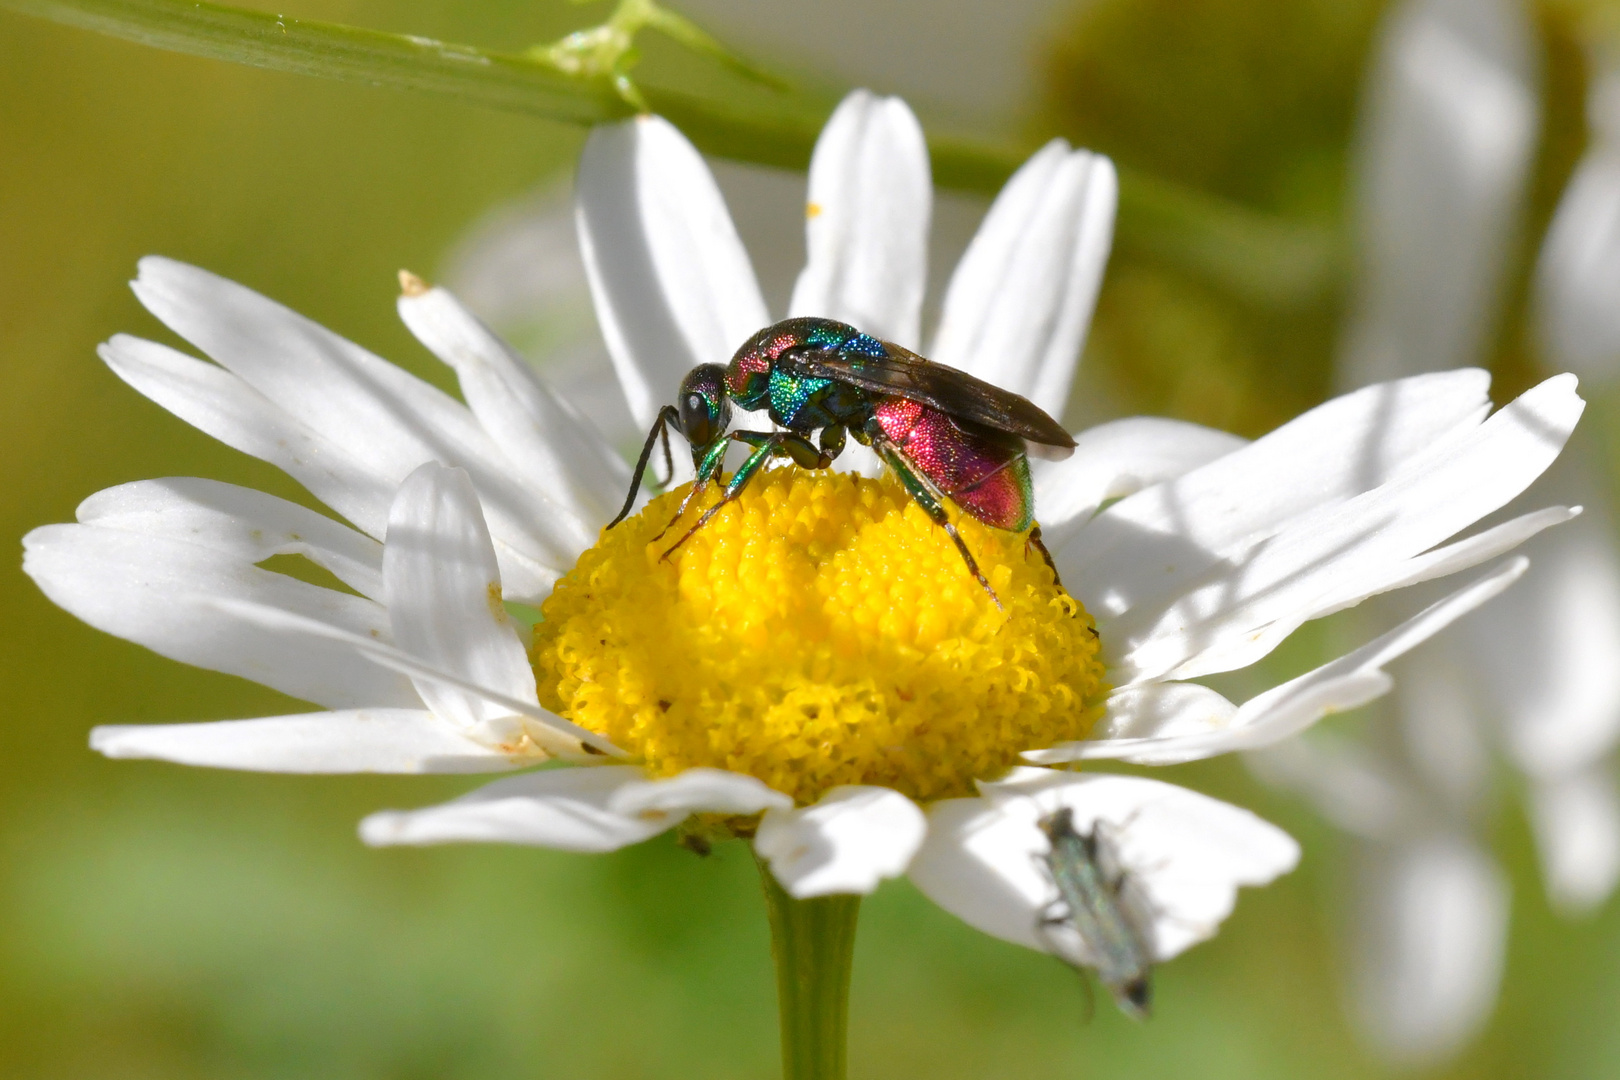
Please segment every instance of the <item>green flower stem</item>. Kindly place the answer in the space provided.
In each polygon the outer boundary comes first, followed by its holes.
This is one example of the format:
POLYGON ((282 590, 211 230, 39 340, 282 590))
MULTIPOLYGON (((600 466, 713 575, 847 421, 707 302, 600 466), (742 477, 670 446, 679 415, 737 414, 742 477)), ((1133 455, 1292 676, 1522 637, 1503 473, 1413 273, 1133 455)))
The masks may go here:
POLYGON ((848 996, 860 895, 841 895, 798 901, 784 891, 763 860, 757 860, 768 912, 777 980, 784 1080, 846 1080, 848 996))
MULTIPOLYGON (((609 74, 569 74, 537 55, 505 55, 471 47, 188 0, 0 0, 1 7, 164 49, 270 69, 438 94, 470 103, 581 125, 616 120, 632 113, 609 74)), ((1340 280, 1345 262, 1337 237, 1330 230, 1289 222, 1132 169, 1121 168, 1117 250, 1174 266, 1260 307, 1285 308, 1320 302, 1340 280)), ((807 166, 815 138, 837 99, 833 94, 806 92, 742 95, 716 101, 638 82, 636 87, 651 109, 671 119, 705 154, 802 171, 807 166)), ((929 139, 934 180, 943 186, 985 193, 995 192, 1032 148, 990 143, 932 130, 929 139)))
POLYGON ((5 0, 4 6, 23 13, 163 49, 274 70, 453 96, 476 104, 529 113, 576 124, 591 124, 624 116, 631 110, 616 95, 609 79, 574 77, 528 58, 498 55, 476 48, 360 28, 282 17, 274 14, 186 0, 5 0))

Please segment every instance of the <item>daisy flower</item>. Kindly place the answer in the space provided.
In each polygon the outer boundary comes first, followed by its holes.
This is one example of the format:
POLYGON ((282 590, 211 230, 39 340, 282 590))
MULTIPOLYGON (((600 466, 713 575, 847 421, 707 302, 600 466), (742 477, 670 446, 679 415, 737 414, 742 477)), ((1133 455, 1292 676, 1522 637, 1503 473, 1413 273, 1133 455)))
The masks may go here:
MULTIPOLYGON (((53 600, 88 622, 184 662, 246 676, 325 710, 237 721, 96 729, 91 743, 106 755, 280 772, 502 771, 560 758, 566 765, 503 778, 443 806, 373 814, 360 827, 369 844, 497 841, 602 853, 678 827, 695 847, 718 835, 747 835, 779 888, 795 899, 864 893, 903 873, 939 904, 989 934, 1085 960, 1087 946, 1037 929, 1054 891, 1032 857, 1047 850, 1038 822, 1064 806, 1082 831, 1106 822, 1123 868, 1148 900, 1152 957, 1163 961, 1216 931, 1242 885, 1264 884, 1296 863, 1294 841, 1248 812, 1152 779, 1076 771, 1080 760, 1183 761, 1270 743, 1389 690, 1384 665, 1506 587, 1526 565, 1512 558, 1365 646, 1238 705, 1195 679, 1253 665, 1305 621, 1494 559, 1572 511, 1545 509, 1457 538, 1526 488, 1555 458, 1583 408, 1571 376, 1552 379, 1491 415, 1485 373, 1467 370, 1395 380, 1330 401, 1253 444, 1195 425, 1138 417, 1080 432, 1071 458, 1037 468, 1036 507, 1067 592, 1021 536, 959 522, 1006 611, 985 596, 946 537, 888 477, 772 469, 667 561, 653 541, 671 520, 678 490, 604 532, 627 487, 627 468, 598 434, 448 292, 405 276, 400 315, 424 345, 458 374, 465 405, 252 291, 176 261, 147 258, 133 287, 148 309, 215 363, 126 335, 101 352, 118 376, 190 423, 287 471, 348 524, 257 492, 194 478, 136 482, 90 497, 73 524, 42 527, 27 537, 26 569, 53 600), (258 564, 297 553, 335 574, 346 591, 298 582, 258 564), (512 618, 516 604, 540 609, 532 628, 512 618)), ((693 363, 723 361, 770 318, 717 188, 697 152, 665 121, 647 116, 593 132, 579 166, 577 221, 598 317, 633 414, 648 422, 693 363)), ((1031 158, 1000 193, 953 277, 929 354, 1058 410, 1066 397, 1108 249, 1116 186, 1107 160, 1054 141, 1031 158)), ((809 258, 788 312, 840 318, 908 346, 919 341, 930 183, 922 132, 902 102, 857 92, 839 107, 814 151, 806 213, 809 258)))

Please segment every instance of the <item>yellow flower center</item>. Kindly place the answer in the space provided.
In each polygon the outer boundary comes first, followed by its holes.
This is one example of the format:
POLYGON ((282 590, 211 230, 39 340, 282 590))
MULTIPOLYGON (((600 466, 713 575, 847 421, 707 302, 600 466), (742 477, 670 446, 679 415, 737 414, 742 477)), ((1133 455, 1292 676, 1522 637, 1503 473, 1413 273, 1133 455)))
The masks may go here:
POLYGON ((973 793, 972 782, 1016 764, 1020 751, 1084 737, 1102 710, 1103 674, 1094 624, 1079 602, 1054 585, 1052 572, 1021 535, 990 529, 962 515, 957 526, 1005 606, 999 610, 968 571, 955 546, 894 481, 788 467, 768 471, 665 560, 664 553, 697 520, 697 505, 660 538, 686 488, 656 498, 642 513, 603 533, 543 605, 532 654, 543 704, 644 759, 654 776, 705 765, 749 774, 807 804, 836 784, 878 784, 924 800, 973 793))

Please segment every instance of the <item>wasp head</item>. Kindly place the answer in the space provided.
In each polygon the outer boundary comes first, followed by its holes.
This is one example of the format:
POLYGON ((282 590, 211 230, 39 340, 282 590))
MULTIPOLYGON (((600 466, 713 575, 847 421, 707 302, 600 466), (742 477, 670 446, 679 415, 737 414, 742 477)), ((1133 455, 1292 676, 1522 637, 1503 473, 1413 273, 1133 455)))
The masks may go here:
POLYGON ((702 364, 692 369, 684 378, 679 391, 677 407, 683 433, 694 448, 706 447, 723 436, 729 424, 731 409, 725 386, 726 369, 719 364, 702 364))

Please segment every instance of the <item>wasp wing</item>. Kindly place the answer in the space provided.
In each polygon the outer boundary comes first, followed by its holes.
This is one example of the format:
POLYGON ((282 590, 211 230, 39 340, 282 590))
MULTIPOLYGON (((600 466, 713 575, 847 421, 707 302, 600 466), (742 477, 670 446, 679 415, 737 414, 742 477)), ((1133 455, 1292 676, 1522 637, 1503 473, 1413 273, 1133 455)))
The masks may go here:
POLYGON ((792 352, 790 362, 811 376, 843 381, 874 393, 902 397, 936 408, 948 415, 973 422, 1047 446, 1071 450, 1076 444, 1068 432, 1054 419, 1029 400, 952 367, 935 363, 892 343, 884 342, 885 355, 878 357, 819 348, 792 352))

